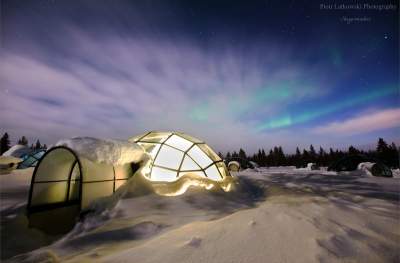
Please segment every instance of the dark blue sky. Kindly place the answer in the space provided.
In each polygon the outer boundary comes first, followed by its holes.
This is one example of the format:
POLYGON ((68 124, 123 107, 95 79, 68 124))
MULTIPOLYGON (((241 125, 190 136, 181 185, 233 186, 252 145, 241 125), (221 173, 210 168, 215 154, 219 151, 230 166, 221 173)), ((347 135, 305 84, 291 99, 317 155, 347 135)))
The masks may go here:
POLYGON ((400 113, 399 100, 398 1, 202 1, 6 1, 2 2, 2 59, 0 63, 1 103, 1 132, 8 131, 15 137, 23 135, 51 143, 61 138, 75 136, 89 136, 123 138, 148 130, 180 130, 204 139, 221 151, 242 147, 250 151, 279 144, 292 151, 295 146, 306 146, 312 143, 325 146, 342 147, 350 144, 365 145, 373 143, 379 135, 390 141, 399 141, 400 113))

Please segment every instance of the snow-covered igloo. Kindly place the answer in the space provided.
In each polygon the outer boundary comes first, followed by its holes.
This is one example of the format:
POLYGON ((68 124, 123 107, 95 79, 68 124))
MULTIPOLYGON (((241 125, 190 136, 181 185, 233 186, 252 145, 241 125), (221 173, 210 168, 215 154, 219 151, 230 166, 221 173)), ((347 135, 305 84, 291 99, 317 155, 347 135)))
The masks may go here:
POLYGON ((69 230, 75 223, 77 217, 82 210, 89 211, 93 208, 92 203, 99 198, 113 195, 119 187, 126 183, 133 175, 139 180, 131 182, 139 182, 142 177, 148 179, 148 186, 161 195, 178 195, 183 193, 191 186, 199 186, 208 189, 218 186, 226 192, 233 188, 233 184, 230 175, 222 159, 209 147, 202 141, 182 133, 172 132, 149 132, 140 136, 133 137, 127 141, 103 140, 85 137, 60 141, 56 146, 48 150, 39 161, 33 172, 27 207, 30 226, 42 229, 50 233, 57 233, 69 230), (181 176, 183 180, 178 180, 181 176))
POLYGON ((370 167, 371 172, 374 176, 385 177, 393 177, 393 173, 392 173, 391 169, 378 159, 359 154, 354 155, 346 156, 338 160, 329 166, 327 170, 330 171, 342 172, 343 171, 354 171, 358 169, 360 163, 373 163, 374 165, 370 167))
POLYGON ((240 163, 237 161, 230 161, 228 164, 228 170, 234 172, 239 172, 240 170, 240 163))
POLYGON ((153 131, 130 138, 129 141, 134 142, 142 146, 146 152, 150 154, 152 158, 148 172, 144 174, 149 180, 156 182, 173 182, 177 180, 181 177, 188 174, 195 175, 219 182, 230 176, 225 164, 221 158, 204 142, 196 138, 180 132, 162 132, 153 131))

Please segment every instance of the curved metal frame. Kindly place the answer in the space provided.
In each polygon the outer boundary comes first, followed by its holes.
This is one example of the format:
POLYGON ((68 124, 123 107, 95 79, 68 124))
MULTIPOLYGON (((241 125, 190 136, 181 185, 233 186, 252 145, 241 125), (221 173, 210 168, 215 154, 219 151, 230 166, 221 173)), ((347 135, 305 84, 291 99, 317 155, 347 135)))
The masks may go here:
MULTIPOLYGON (((160 146, 154 158, 151 162, 150 173, 150 177, 152 170, 153 166, 172 171, 177 172, 176 178, 180 177, 179 176, 179 172, 183 163, 184 158, 187 156, 198 165, 200 169, 189 171, 184 172, 203 172, 204 176, 208 178, 206 170, 213 165, 217 165, 217 163, 222 163, 226 165, 222 159, 215 161, 205 152, 200 148, 200 150, 213 162, 204 168, 202 168, 190 155, 186 154, 196 145, 206 144, 205 142, 196 138, 199 142, 194 142, 181 136, 179 133, 173 132, 164 132, 169 134, 163 142, 158 142, 146 141, 145 137, 152 133, 156 133, 160 131, 151 131, 140 137, 134 140, 135 143, 140 143, 159 144, 160 146), (155 161, 163 145, 173 148, 183 153, 183 156, 178 169, 173 169, 154 164, 155 161), (184 139, 191 142, 193 144, 185 151, 184 151, 166 143, 171 136, 175 135, 184 139)), ((217 167, 217 171, 223 180, 225 178, 217 167)), ((227 177, 231 176, 228 170, 227 177)))
POLYGON ((83 183, 91 183, 108 182, 113 181, 113 194, 116 190, 116 181, 126 181, 130 178, 118 179, 116 177, 115 168, 116 167, 112 166, 113 174, 113 179, 102 180, 84 181, 84 177, 83 173, 82 164, 78 155, 74 150, 68 147, 64 146, 56 146, 47 151, 42 157, 35 168, 32 176, 27 207, 28 214, 32 213, 46 210, 59 208, 71 205, 79 204, 79 210, 83 209, 82 208, 83 183), (48 154, 57 149, 63 149, 68 151, 73 154, 75 159, 72 164, 71 168, 68 175, 68 179, 64 180, 60 180, 46 181, 35 182, 37 171, 43 159, 45 159, 48 154), (34 184, 43 183, 49 183, 52 182, 68 182, 67 189, 66 197, 66 201, 62 202, 46 204, 36 206, 32 207, 31 204, 34 184), (69 201, 70 193, 70 187, 72 174, 77 162, 79 167, 80 179, 74 181, 79 181, 79 195, 78 200, 69 201))
MULTIPOLYGON (((27 209, 28 214, 42 211, 50 209, 54 209, 63 207, 71 205, 76 205, 77 203, 81 211, 82 195, 82 184, 83 180, 82 165, 77 154, 71 148, 64 146, 57 146, 50 149, 44 154, 35 167, 31 180, 27 209), (53 203, 41 205, 35 207, 31 207, 31 203, 32 199, 33 189, 38 168, 39 168, 41 163, 45 158, 48 154, 57 149, 63 149, 68 151, 72 153, 75 158, 75 160, 72 164, 67 180, 62 180, 62 181, 68 181, 67 192, 66 202, 53 203), (80 174, 79 192, 79 196, 77 201, 69 202, 69 192, 71 180, 71 177, 75 164, 78 163, 80 174)), ((48 181, 51 182, 57 182, 55 181, 48 181)))

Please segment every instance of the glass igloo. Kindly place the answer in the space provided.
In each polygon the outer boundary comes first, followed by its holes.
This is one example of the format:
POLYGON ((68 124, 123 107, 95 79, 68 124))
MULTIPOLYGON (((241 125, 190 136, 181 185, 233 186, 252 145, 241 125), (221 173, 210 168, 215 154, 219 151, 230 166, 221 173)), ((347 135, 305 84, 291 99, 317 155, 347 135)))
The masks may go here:
POLYGON ((221 181, 230 175, 222 159, 206 144, 200 140, 183 133, 177 132, 160 132, 152 131, 141 135, 130 138, 129 141, 137 143, 140 145, 151 155, 152 159, 150 166, 150 171, 145 175, 152 181, 171 182, 175 181, 186 174, 190 174, 208 178, 214 181, 221 181))

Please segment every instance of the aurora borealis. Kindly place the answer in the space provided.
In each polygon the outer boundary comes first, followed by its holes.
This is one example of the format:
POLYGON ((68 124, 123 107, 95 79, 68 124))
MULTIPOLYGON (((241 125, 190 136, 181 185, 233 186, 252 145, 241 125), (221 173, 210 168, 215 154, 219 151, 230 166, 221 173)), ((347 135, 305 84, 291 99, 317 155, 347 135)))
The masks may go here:
MULTIPOLYGON (((148 130, 174 130, 183 131, 203 139, 219 151, 233 150, 241 147, 250 152, 280 144, 288 151, 311 144, 327 147, 346 147, 350 145, 367 145, 382 137, 389 141, 400 141, 400 117, 395 117, 399 107, 398 10, 321 10, 319 1, 145 1, 141 2, 121 1, 72 1, 56 0, 18 1, 4 0, 2 4, 3 22, 0 70, 0 132, 9 132, 14 140, 23 135, 50 144, 62 138, 77 136, 111 137, 124 139, 148 130), (369 22, 344 22, 343 17, 370 17, 369 22), (349 132, 353 122, 359 125, 349 132)), ((397 5, 396 1, 383 1, 389 4, 397 5)))
POLYGON ((342 110, 361 105, 361 106, 375 101, 381 98, 392 96, 396 97, 399 93, 399 87, 395 85, 390 86, 378 87, 368 93, 364 94, 358 94, 351 97, 346 97, 342 98, 338 101, 333 103, 328 103, 315 111, 295 113, 293 116, 289 115, 284 116, 280 118, 273 119, 268 122, 262 124, 257 128, 260 130, 280 128, 287 127, 294 125, 308 122, 322 117, 326 115, 333 114, 342 110))

